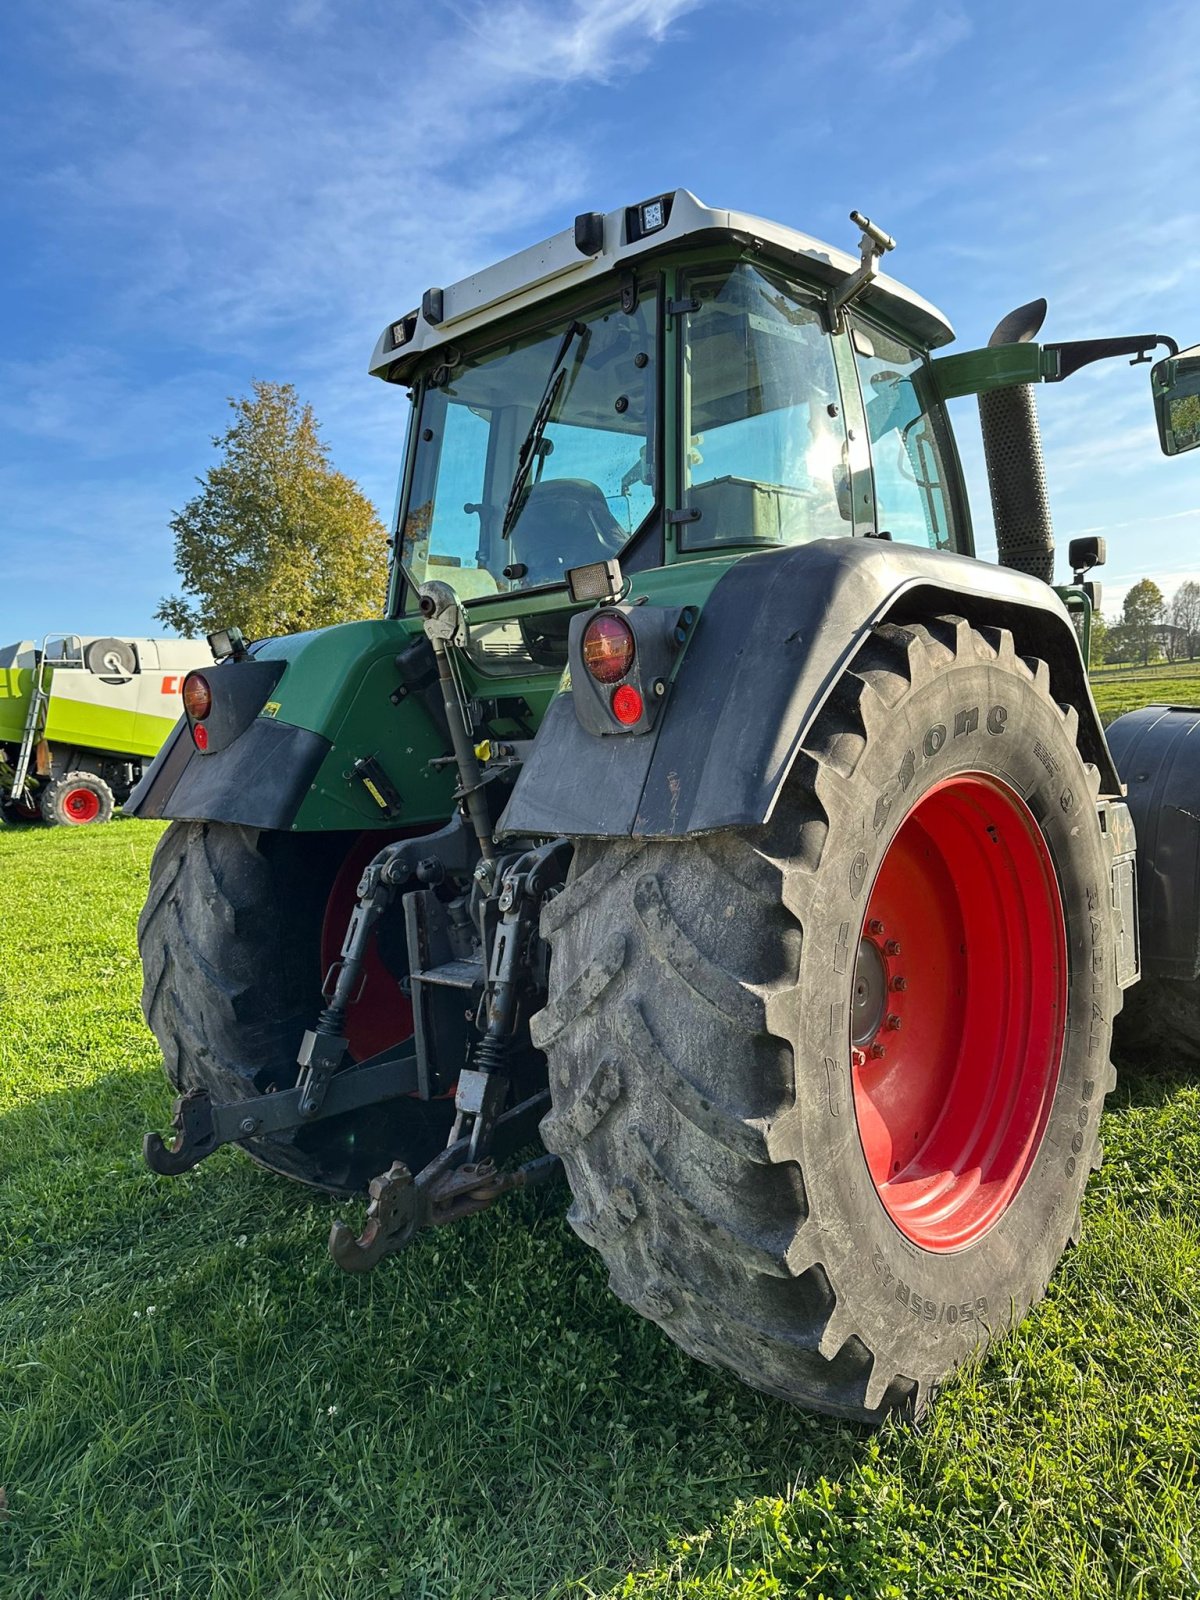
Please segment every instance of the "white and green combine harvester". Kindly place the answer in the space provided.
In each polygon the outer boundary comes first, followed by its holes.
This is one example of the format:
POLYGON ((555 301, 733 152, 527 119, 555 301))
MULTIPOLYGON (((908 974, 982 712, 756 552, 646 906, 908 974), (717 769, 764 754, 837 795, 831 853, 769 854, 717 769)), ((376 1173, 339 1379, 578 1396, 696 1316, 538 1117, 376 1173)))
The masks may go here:
POLYGON ((179 639, 121 638, 52 633, 39 646, 28 640, 0 648, 0 813, 7 822, 43 821, 53 825, 79 825, 108 821, 160 749, 177 720, 183 676, 212 659, 206 643, 179 639))

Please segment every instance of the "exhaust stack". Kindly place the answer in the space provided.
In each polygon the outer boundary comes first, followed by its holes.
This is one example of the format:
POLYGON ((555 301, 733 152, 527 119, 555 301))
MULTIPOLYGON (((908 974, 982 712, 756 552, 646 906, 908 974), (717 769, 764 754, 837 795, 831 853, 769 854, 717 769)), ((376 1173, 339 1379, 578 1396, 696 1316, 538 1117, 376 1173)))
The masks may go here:
MULTIPOLYGON (((1054 541, 1034 388, 1026 383, 980 394, 979 409, 999 563, 1051 583, 1054 565, 1054 541)), ((998 325, 989 340, 989 346, 1031 341, 1041 328, 1047 309, 1047 302, 1042 298, 1010 312, 998 325)))

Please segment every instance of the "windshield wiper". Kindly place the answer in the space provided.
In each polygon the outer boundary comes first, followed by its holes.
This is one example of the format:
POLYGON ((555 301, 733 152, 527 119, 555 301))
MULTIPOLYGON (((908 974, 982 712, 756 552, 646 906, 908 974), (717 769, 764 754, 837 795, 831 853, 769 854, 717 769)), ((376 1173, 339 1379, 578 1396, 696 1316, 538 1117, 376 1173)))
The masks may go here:
POLYGON ((564 361, 573 341, 587 333, 586 325, 574 320, 565 331, 548 374, 544 390, 527 433, 518 452, 516 470, 509 494, 500 532, 502 540, 508 537, 516 521, 523 491, 532 465, 565 377, 564 361))

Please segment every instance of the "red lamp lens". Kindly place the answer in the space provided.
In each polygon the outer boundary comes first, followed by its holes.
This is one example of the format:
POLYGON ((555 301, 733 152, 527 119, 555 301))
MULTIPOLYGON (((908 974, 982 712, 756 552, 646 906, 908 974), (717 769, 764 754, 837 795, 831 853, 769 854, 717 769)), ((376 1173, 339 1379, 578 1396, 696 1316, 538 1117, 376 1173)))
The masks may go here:
POLYGON ((613 613, 600 613, 589 622, 583 633, 582 652, 585 666, 591 676, 601 683, 614 683, 627 674, 636 655, 633 631, 622 617, 613 613))
POLYGON ((195 724, 192 728, 192 735, 194 743, 197 749, 202 752, 207 750, 209 742, 208 732, 204 724, 195 724))
POLYGON ((612 711, 617 720, 624 725, 630 725, 637 722, 642 717, 644 709, 643 697, 633 685, 625 684, 620 686, 614 691, 611 704, 612 711))
POLYGON ((204 676, 198 673, 191 673, 185 679, 182 690, 182 698, 186 712, 193 721, 199 721, 208 716, 212 707, 212 698, 210 686, 204 676))

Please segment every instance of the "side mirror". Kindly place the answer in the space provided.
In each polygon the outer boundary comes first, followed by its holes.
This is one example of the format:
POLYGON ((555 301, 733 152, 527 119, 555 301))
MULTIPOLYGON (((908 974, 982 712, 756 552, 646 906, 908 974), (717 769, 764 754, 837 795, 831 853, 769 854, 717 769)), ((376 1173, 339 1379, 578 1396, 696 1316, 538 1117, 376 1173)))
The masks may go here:
POLYGON ((1200 447, 1200 345, 1173 356, 1168 356, 1154 365, 1151 374, 1152 391, 1161 445, 1164 454, 1171 456, 1200 447))

